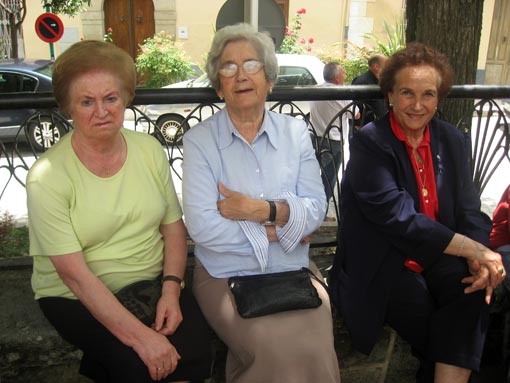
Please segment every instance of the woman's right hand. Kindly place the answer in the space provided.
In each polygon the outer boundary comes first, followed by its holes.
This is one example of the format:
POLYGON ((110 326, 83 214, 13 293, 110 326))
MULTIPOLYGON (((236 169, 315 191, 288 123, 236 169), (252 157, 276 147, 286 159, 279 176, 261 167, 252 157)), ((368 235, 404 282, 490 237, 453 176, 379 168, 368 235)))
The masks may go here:
POLYGON ((474 256, 467 258, 472 262, 476 262, 482 267, 482 271, 486 270, 488 274, 489 285, 494 289, 505 279, 506 273, 505 269, 502 262, 501 255, 495 252, 483 245, 475 241, 471 241, 474 243, 476 251, 474 256))
POLYGON ((175 370, 181 357, 175 348, 165 336, 148 327, 146 331, 141 335, 138 343, 132 347, 147 367, 150 375, 153 380, 157 381, 165 378, 175 370))
POLYGON ((467 260, 471 276, 464 278, 462 282, 470 285, 465 290, 466 293, 470 293, 484 289, 486 290, 486 302, 490 303, 491 296, 495 288, 505 279, 506 273, 500 254, 493 251, 482 244, 462 234, 456 233, 445 250, 446 254, 463 257, 467 260))

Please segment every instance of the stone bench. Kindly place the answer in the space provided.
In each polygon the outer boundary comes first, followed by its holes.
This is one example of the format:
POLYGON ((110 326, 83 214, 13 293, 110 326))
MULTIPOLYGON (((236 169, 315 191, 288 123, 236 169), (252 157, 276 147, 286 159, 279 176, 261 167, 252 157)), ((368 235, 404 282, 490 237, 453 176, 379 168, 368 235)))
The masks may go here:
MULTIPOLYGON (((78 373, 81 352, 61 338, 51 325, 46 320, 33 297, 30 281, 32 270, 32 257, 20 257, 8 259, 0 259, 0 306, 0 316, 0 383, 11 382, 85 383, 90 381, 78 373)), ((405 345, 398 343, 401 350, 406 355, 392 356, 396 337, 392 332, 387 330, 370 356, 366 356, 351 350, 349 336, 341 320, 335 320, 335 343, 339 358, 343 382, 383 382, 393 361, 397 362, 394 369, 398 374, 402 374, 400 359, 410 357, 405 345)), ((335 247, 322 247, 320 243, 332 243, 336 235, 336 222, 327 222, 313 237, 314 248, 310 250, 310 256, 325 276, 331 263, 335 247)), ((213 376, 208 383, 223 383, 226 348, 218 338, 215 345, 216 355, 213 376)), ((189 287, 191 282, 194 257, 189 255, 186 277, 189 287)), ((414 373, 414 360, 407 360, 405 365, 409 368, 409 372, 414 373)), ((188 243, 188 252, 192 255, 193 245, 191 239, 188 243)), ((398 382, 392 379, 387 381, 398 382)))

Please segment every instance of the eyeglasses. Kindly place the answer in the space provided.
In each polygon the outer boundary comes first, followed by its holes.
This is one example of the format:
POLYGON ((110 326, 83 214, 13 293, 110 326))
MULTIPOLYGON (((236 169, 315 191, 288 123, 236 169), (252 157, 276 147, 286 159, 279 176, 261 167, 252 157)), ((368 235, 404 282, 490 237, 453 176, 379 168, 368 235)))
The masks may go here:
MULTIPOLYGON (((246 60, 242 65, 243 71, 247 74, 255 74, 259 72, 262 68, 264 66, 263 63, 257 60, 246 60)), ((229 78, 234 76, 238 73, 239 65, 234 63, 226 63, 219 68, 219 74, 225 77, 229 78)))

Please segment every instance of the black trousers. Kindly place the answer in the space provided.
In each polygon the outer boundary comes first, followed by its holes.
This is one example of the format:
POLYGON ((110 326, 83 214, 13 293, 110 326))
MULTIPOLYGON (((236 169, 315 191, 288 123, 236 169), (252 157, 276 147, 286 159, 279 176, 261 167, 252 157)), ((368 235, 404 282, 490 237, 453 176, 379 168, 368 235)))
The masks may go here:
POLYGON ((469 274, 466 259, 445 255, 422 274, 414 273, 406 268, 402 269, 391 293, 386 317, 387 321, 403 339, 410 343, 421 364, 417 378, 417 382, 433 382, 435 361, 469 369, 475 371, 479 370, 489 319, 489 307, 485 302, 485 291, 480 291, 465 295, 464 290, 467 286, 460 281, 469 274))
MULTIPOLYGON (((149 374, 148 369, 133 349, 125 345, 114 336, 99 322, 89 312, 78 300, 56 297, 40 298, 39 304, 45 316, 63 338, 83 351, 80 373, 98 383, 134 383, 153 382, 149 374)), ((202 380, 210 377, 213 357, 212 346, 212 334, 192 294, 187 288, 181 292, 180 302, 183 320, 175 333, 168 337, 181 356, 177 369, 161 382, 169 382, 183 380, 202 380)))

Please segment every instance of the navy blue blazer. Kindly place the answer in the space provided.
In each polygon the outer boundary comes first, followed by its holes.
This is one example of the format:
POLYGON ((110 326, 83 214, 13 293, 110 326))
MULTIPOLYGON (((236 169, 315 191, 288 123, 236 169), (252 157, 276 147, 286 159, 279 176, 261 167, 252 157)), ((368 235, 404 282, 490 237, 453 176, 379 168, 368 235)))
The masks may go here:
POLYGON ((330 275, 330 284, 333 301, 340 311, 349 330, 354 347, 363 352, 369 353, 380 335, 385 320, 386 306, 392 285, 408 257, 427 269, 440 257, 456 232, 464 234, 480 243, 487 244, 491 227, 490 218, 480 211, 480 200, 471 176, 470 151, 466 136, 450 124, 436 118, 430 121, 431 147, 439 206, 439 221, 434 221, 419 212, 419 197, 413 168, 404 144, 396 138, 391 129, 388 114, 380 120, 368 124, 354 135, 350 144, 350 159, 342 180, 341 193, 341 218, 336 255, 330 275))

